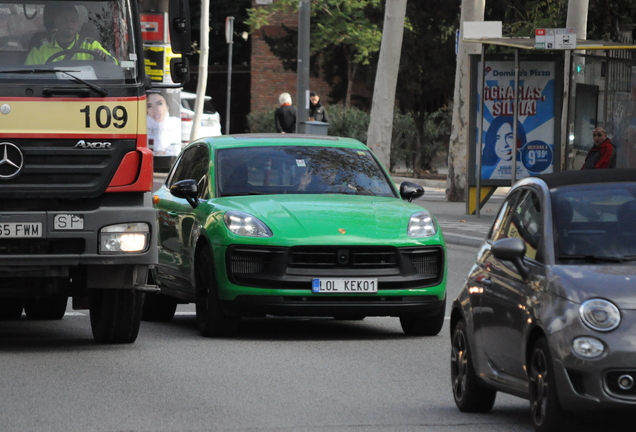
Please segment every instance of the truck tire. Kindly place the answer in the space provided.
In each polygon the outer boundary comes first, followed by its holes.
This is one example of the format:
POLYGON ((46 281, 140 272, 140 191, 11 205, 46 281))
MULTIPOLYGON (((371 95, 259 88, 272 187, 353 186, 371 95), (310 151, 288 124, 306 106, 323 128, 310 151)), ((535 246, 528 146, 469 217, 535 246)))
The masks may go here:
POLYGON ((50 297, 47 297, 29 300, 24 303, 24 310, 27 317, 32 320, 58 320, 62 319, 66 311, 68 300, 68 296, 54 296, 50 297))
POLYGON ((132 343, 136 340, 140 325, 143 302, 143 293, 138 291, 121 289, 96 289, 90 299, 90 317, 92 332, 96 342, 104 344, 115 344, 132 343))
POLYGON ((23 301, 20 299, 0 299, 0 321, 12 321, 19 320, 22 314, 23 305, 23 301))

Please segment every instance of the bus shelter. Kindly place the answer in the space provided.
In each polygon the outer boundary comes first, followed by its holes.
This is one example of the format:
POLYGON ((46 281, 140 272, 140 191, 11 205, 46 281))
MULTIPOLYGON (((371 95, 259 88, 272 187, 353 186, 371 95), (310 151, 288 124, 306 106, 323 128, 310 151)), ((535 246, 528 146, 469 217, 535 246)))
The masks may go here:
POLYGON ((604 127, 617 148, 617 168, 636 167, 636 50, 636 44, 578 39, 574 49, 551 49, 537 48, 535 38, 498 38, 463 39, 467 42, 481 44, 481 55, 472 55, 470 59, 471 75, 471 109, 470 124, 467 214, 480 215, 480 210, 498 187, 507 187, 524 177, 581 168, 587 151, 593 146, 591 131, 596 127, 604 127), (485 55, 487 45, 505 46, 513 49, 514 54, 485 55))

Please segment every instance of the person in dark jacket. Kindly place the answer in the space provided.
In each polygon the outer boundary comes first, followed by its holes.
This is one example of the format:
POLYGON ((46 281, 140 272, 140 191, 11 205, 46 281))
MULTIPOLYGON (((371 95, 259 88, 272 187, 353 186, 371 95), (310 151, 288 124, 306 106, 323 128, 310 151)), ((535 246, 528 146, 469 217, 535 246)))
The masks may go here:
POLYGON ((282 93, 279 97, 279 102, 280 106, 275 110, 275 121, 276 131, 279 133, 296 133, 296 127, 297 115, 296 108, 292 106, 292 99, 289 93, 282 93))
POLYGON ((313 92, 310 95, 310 106, 308 115, 310 121, 319 121, 327 123, 329 122, 328 117, 327 111, 321 104, 320 97, 317 93, 313 92))
POLYGON ((589 150, 584 163, 581 169, 593 169, 614 168, 616 165, 616 147, 611 142, 603 128, 598 127, 593 130, 593 147, 589 150))

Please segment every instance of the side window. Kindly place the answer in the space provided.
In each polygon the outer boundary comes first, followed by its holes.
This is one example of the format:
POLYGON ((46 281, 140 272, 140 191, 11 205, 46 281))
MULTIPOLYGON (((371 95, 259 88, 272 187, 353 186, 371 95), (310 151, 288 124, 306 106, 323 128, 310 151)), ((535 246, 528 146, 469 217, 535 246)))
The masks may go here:
POLYGON ((508 237, 514 237, 521 238, 526 244, 526 256, 532 259, 536 259, 540 243, 542 239, 543 225, 543 210, 538 195, 532 191, 526 191, 516 207, 512 216, 512 222, 508 230, 508 237))
POLYGON ((503 204, 493 224, 488 238, 494 242, 508 237, 508 231, 507 227, 509 226, 511 217, 512 211, 522 192, 518 191, 508 196, 503 204))
POLYGON ((196 146, 185 150, 175 165, 174 171, 169 181, 168 186, 172 186, 176 182, 187 179, 192 179, 198 182, 199 198, 207 200, 208 194, 209 153, 207 147, 203 146, 196 146))

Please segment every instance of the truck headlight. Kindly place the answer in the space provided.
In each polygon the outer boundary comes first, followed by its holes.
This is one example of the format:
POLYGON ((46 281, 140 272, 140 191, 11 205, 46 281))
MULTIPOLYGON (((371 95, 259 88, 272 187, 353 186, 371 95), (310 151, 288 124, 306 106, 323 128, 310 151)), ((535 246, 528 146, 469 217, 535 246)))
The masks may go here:
POLYGON ((224 221, 227 228, 233 233, 241 236, 254 237, 272 237, 272 232, 266 224, 259 219, 247 213, 238 211, 229 211, 224 214, 224 221))
POLYGON ((126 223, 107 226, 102 228, 99 235, 100 241, 100 253, 105 254, 130 253, 136 253, 145 251, 149 245, 149 236, 150 228, 148 223, 126 223))
POLYGON ((594 330, 605 332, 613 330, 620 324, 621 316, 617 307, 612 303, 603 299, 590 299, 581 304, 579 308, 579 313, 582 320, 587 326, 594 330))
POLYGON ((436 225, 433 219, 427 211, 424 211, 413 214, 410 218, 407 230, 408 236, 412 238, 418 238, 429 237, 435 235, 437 231, 436 225))

